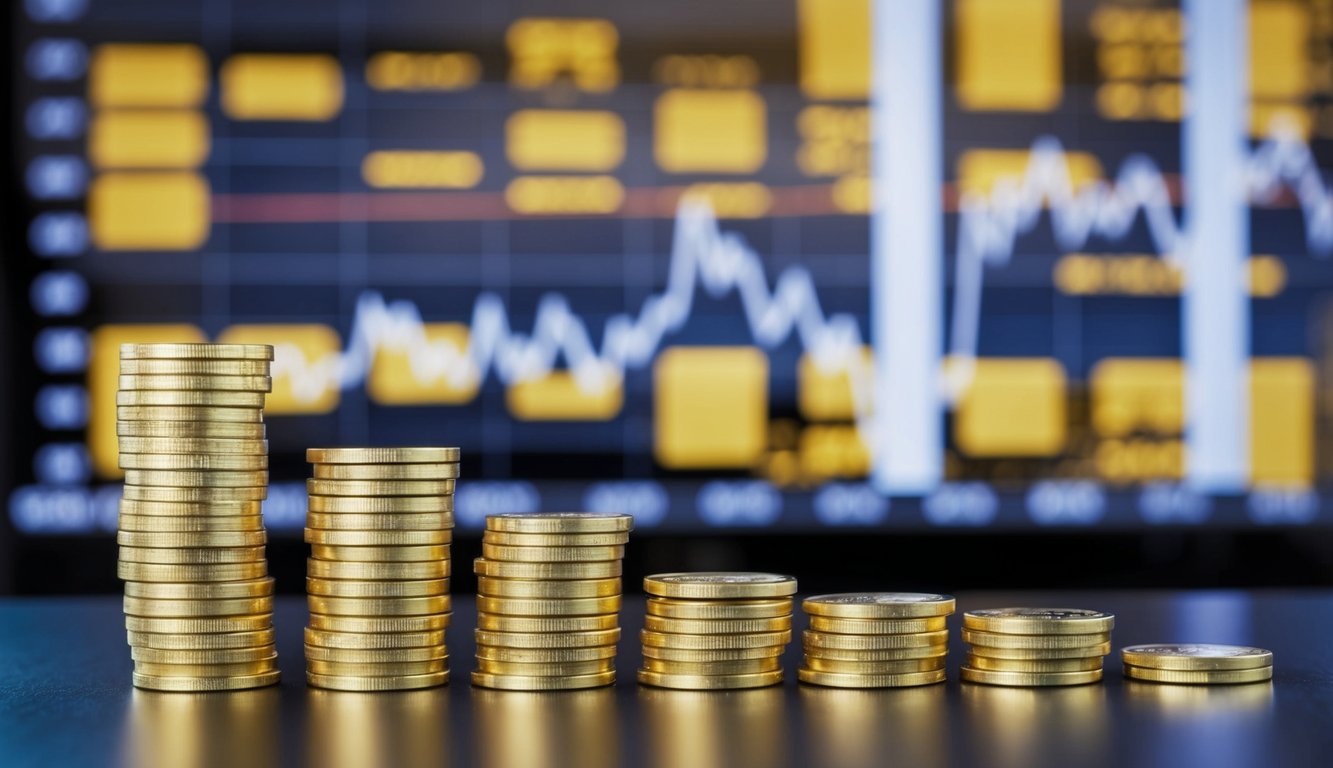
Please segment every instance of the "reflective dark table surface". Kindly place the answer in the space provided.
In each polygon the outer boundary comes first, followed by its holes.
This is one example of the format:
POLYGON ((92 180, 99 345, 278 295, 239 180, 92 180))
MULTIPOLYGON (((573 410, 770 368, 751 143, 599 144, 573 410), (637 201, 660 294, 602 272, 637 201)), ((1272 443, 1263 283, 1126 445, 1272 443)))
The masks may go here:
POLYGON ((0 600, 0 767, 115 765, 361 768, 369 766, 651 766, 689 768, 772 766, 1329 766, 1333 759, 1333 592, 1027 593, 960 593, 959 609, 1013 605, 1091 607, 1116 613, 1115 647, 1143 642, 1202 641, 1256 644, 1275 651, 1276 673, 1273 683, 1222 687, 1156 685, 1122 680, 1118 655, 1108 657, 1105 683, 1060 689, 1001 688, 958 683, 957 668, 965 651, 953 617, 950 680, 947 684, 899 690, 837 690, 798 685, 799 639, 787 650, 788 682, 775 688, 729 693, 681 692, 637 686, 642 600, 627 597, 619 661, 620 682, 612 688, 566 693, 514 693, 471 688, 473 600, 458 595, 448 640, 454 681, 446 688, 415 692, 368 694, 328 692, 305 687, 302 655, 303 599, 281 598, 275 615, 284 680, 277 688, 235 693, 188 694, 136 691, 129 685, 131 666, 118 598, 0 600))

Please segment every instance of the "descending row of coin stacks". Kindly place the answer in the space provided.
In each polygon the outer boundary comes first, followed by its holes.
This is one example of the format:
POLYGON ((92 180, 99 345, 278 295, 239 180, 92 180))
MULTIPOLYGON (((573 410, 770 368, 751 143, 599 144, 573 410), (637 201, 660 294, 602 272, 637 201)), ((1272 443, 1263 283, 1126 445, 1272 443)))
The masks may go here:
POLYGON ((473 565, 478 579, 476 646, 477 670, 472 673, 472 684, 487 688, 534 691, 583 689, 607 685, 615 682, 615 653, 619 637, 622 561, 633 520, 631 516, 582 513, 553 513, 545 514, 506 514, 487 516, 481 556, 473 565))
POLYGON ((1271 651, 1254 647, 1212 644, 1153 644, 1124 647, 1121 652, 1125 676, 1132 679, 1157 683, 1184 684, 1235 684, 1265 682, 1273 678, 1273 655, 1271 651))
POLYGON ((439 686, 449 681, 445 635, 451 614, 449 590, 455 483, 459 473, 460 449, 452 447, 310 449, 306 452, 315 476, 307 482, 309 495, 305 540, 311 545, 307 582, 310 623, 304 635, 308 683, 316 687, 352 691, 404 690, 439 686))
POLYGON ((118 524, 118 575, 125 581, 124 608, 136 687, 174 691, 236 690, 270 685, 279 681, 272 621, 273 578, 268 577, 260 504, 267 494, 267 445, 262 410, 271 382, 272 347, 261 345, 183 344, 128 344, 121 346, 117 418, 120 464, 126 474, 118 524))
POLYGON ((1019 687, 1076 685, 1100 681, 1103 676, 1103 659, 1110 651, 1114 616, 1103 612, 1081 609, 1007 608, 968 611, 964 613, 963 639, 971 646, 961 673, 962 680, 970 682, 1019 687))
POLYGON ((803 600, 803 608, 809 617, 810 625, 804 636, 804 663, 797 675, 802 682, 830 687, 859 688, 903 687, 939 683, 946 679, 945 664, 948 650, 946 621, 955 609, 955 598, 945 595, 917 593, 869 592, 814 596, 803 600))
POLYGON ((781 654, 791 639, 792 598, 798 587, 794 577, 773 574, 734 572, 665 573, 646 577, 643 586, 648 595, 645 623, 641 638, 644 661, 637 678, 643 684, 668 688, 707 690, 755 688, 782 682, 781 654))

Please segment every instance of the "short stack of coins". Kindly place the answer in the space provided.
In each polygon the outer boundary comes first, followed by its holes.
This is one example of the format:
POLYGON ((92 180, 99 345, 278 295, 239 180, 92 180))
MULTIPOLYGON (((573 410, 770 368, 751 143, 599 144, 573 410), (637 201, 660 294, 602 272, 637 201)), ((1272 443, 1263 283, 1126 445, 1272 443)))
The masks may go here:
POLYGON ((949 595, 891 592, 868 592, 813 596, 802 601, 811 625, 803 637, 804 661, 798 675, 801 682, 829 687, 856 688, 904 687, 939 683, 946 679, 945 665, 948 648, 947 617, 955 611, 955 599, 949 595))
POLYGON ((578 513, 548 513, 544 514, 501 514, 487 517, 481 556, 473 564, 478 580, 476 646, 477 670, 472 673, 472 684, 486 688, 532 691, 585 689, 615 683, 615 656, 619 633, 622 562, 633 520, 629 515, 578 513))
POLYGON ((272 617, 274 582, 268 575, 261 503, 268 493, 267 444, 262 412, 271 384, 272 347, 252 344, 122 344, 117 409, 119 463, 126 473, 118 523, 119 577, 125 580, 124 610, 137 688, 194 692, 248 689, 278 682, 272 617))
POLYGON ((1121 653, 1125 677, 1130 679, 1158 683, 1196 685, 1239 684, 1271 681, 1273 673, 1273 655, 1271 651, 1255 647, 1212 644, 1152 644, 1124 647, 1121 653))
POLYGON ((794 577, 774 574, 737 572, 664 573, 645 577, 644 588, 647 593, 645 627, 641 634, 643 666, 638 673, 639 683, 658 687, 697 690, 721 690, 765 687, 783 682, 781 655, 791 639, 792 598, 798 587, 794 577))
POLYGON ((445 634, 452 613, 449 589, 455 484, 459 474, 460 449, 453 447, 309 448, 307 458, 313 465, 313 478, 307 481, 308 509, 305 539, 312 549, 307 572, 307 591, 310 620, 304 636, 308 683, 314 687, 350 691, 409 690, 443 685, 449 680, 445 634))
POLYGON ((1007 608, 968 611, 964 613, 963 639, 971 646, 961 673, 962 681, 1015 687, 1079 685, 1101 681, 1103 677, 1103 659, 1109 653, 1114 616, 1100 611, 1080 609, 1007 608))

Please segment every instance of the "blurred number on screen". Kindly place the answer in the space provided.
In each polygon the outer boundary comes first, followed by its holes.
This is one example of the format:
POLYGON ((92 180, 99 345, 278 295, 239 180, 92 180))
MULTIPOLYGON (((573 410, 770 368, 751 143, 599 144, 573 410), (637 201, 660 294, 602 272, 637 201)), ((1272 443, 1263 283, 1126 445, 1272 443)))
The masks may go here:
POLYGON ((39 367, 45 372, 55 374, 77 373, 86 369, 89 351, 89 342, 87 333, 84 329, 71 327, 54 327, 44 329, 38 333, 34 346, 34 354, 39 367))
POLYGON ((1288 488, 1262 488, 1253 490, 1247 499, 1247 507, 1250 518, 1254 523, 1267 525, 1280 524, 1306 524, 1314 522, 1319 512, 1319 499, 1317 494, 1310 489, 1288 488))
POLYGON ((994 491, 984 483, 979 482, 945 483, 923 501, 923 514, 929 523, 941 526, 984 526, 990 524, 996 516, 998 504, 994 491))
POLYGON ((88 232, 86 218, 79 212, 47 212, 39 215, 33 220, 29 228, 28 238, 30 247, 37 255, 52 258, 76 256, 86 251, 88 246, 88 232))
POLYGON ((1154 524, 1195 524, 1204 522, 1211 515, 1211 501, 1206 497, 1184 486, 1172 483, 1153 483, 1141 490, 1139 497, 1139 507, 1143 518, 1146 522, 1154 524))
POLYGON ((34 455, 34 472, 38 481, 45 484, 75 484, 88 482, 91 478, 91 463, 85 446, 79 443, 52 443, 40 447, 34 455))
POLYGON ((47 317, 68 316, 80 313, 86 306, 89 296, 89 288, 83 277, 77 272, 61 270, 42 273, 35 278, 30 289, 30 301, 37 314, 47 317))
POLYGON ((39 486, 27 486, 16 489, 10 497, 9 511, 11 523, 21 532, 31 534, 54 533, 79 533, 93 530, 96 522, 93 517, 89 494, 85 489, 39 486))
POLYGON ((706 484, 700 489, 696 502, 700 516, 706 524, 719 527, 738 526, 763 526, 775 524, 781 512, 782 506, 781 494, 770 484, 762 481, 714 481, 706 484))
POLYGON ((41 156, 34 159, 28 166, 25 177, 29 192, 34 198, 45 200, 74 199, 83 195, 87 182, 87 169, 82 159, 72 155, 41 156))
POLYGON ((668 496, 660 485, 654 482, 638 481, 614 481, 593 483, 584 496, 584 506, 590 512, 605 514, 631 514, 636 528, 651 528, 660 524, 668 512, 668 496))
POLYGON ((1027 493, 1026 504, 1029 515, 1034 522, 1041 525, 1090 525, 1100 522, 1105 512, 1105 496, 1101 487, 1093 481, 1058 480, 1036 482, 1027 493))
POLYGON ((532 483, 515 481, 511 482, 479 481, 459 486, 455 498, 455 514, 460 527, 478 529, 483 528, 486 516, 507 513, 532 513, 540 510, 540 496, 532 483))
POLYGON ((51 430, 74 430, 83 428, 87 424, 88 412, 87 390, 82 385, 46 385, 39 390, 35 402, 35 411, 38 420, 44 428, 51 430))
POLYGON ((82 99, 70 97, 46 97, 35 100, 29 107, 25 116, 25 124, 28 134, 35 140, 67 140, 76 139, 83 135, 86 123, 86 108, 82 99))
POLYGON ((57 23, 74 21, 82 17, 87 8, 88 0, 24 0, 24 7, 29 19, 39 23, 57 23))
POLYGON ((270 483, 268 498, 263 501, 262 510, 265 525, 272 530, 299 530, 304 524, 306 515, 307 501, 306 489, 303 483, 270 483))
POLYGON ((35 41, 27 51, 25 62, 29 76, 38 81, 71 81, 83 77, 87 64, 87 50, 82 42, 74 39, 56 38, 45 38, 35 41))
POLYGON ((890 506, 889 499, 865 484, 847 483, 830 483, 822 487, 814 494, 812 502, 815 516, 823 524, 833 526, 867 526, 880 524, 887 518, 890 506))

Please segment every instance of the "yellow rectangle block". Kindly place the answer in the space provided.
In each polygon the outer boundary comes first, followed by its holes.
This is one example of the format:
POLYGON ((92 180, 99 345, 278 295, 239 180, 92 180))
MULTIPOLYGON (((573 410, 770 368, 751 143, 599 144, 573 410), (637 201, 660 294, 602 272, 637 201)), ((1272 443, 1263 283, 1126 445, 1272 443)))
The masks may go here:
POLYGON ((982 458, 1023 457, 1048 457, 1058 455, 1064 448, 1067 428, 1066 417, 1066 375, 1058 361, 1045 358, 989 358, 976 360, 973 378, 957 404, 953 428, 956 445, 965 455, 982 458))
POLYGON ((798 46, 800 87, 808 97, 816 99, 863 99, 869 96, 871 64, 871 27, 870 0, 798 0, 798 46))
POLYGON ((1090 372, 1091 422, 1098 435, 1104 437, 1124 437, 1136 432, 1146 432, 1163 436, 1178 435, 1184 432, 1184 368, 1181 360, 1160 358, 1106 358, 1096 364, 1090 372))
POLYGON ((515 383, 506 392, 507 407, 516 419, 527 421, 603 421, 611 419, 619 414, 623 405, 623 393, 622 378, 609 370, 591 390, 585 390, 571 371, 552 371, 541 378, 515 383))
POLYGON ((758 94, 747 90, 710 90, 677 88, 668 90, 656 99, 654 111, 654 155, 659 168, 671 173, 751 173, 760 169, 767 158, 766 103, 758 94))
POLYGON ((265 344, 274 346, 274 359, 271 366, 272 388, 265 401, 265 413, 278 415, 330 413, 337 407, 340 399, 341 351, 340 337, 334 329, 322 324, 245 324, 228 327, 217 338, 218 343, 237 344, 265 344))
MULTIPOLYGON (((1002 180, 1016 185, 1021 183, 1031 160, 1031 151, 1023 149, 971 149, 963 152, 958 159, 957 172, 958 189, 961 194, 988 195, 992 192, 997 182, 1002 180)), ((1065 152, 1064 157, 1067 174, 1074 189, 1103 176, 1103 169, 1096 156, 1083 152, 1065 152)))
MULTIPOLYGON (((797 370, 798 404, 802 416, 813 421, 829 421, 850 420, 856 416, 852 379, 853 372, 845 370, 825 371, 820 369, 812 355, 807 352, 800 357, 797 370)), ((869 346, 862 346, 860 360, 855 361, 856 369, 855 374, 862 377, 864 388, 861 396, 869 397, 873 387, 873 354, 869 346)))
POLYGON ((344 90, 341 67, 335 57, 319 54, 236 54, 223 63, 220 74, 222 109, 228 117, 238 120, 300 121, 328 121, 338 114, 343 104, 344 90))
POLYGON ((654 454, 661 466, 674 469, 739 468, 751 467, 761 459, 766 446, 766 426, 768 407, 768 359, 764 352, 754 347, 673 347, 662 352, 654 366, 654 454))
POLYGON ((484 172, 484 163, 478 154, 468 151, 423 151, 381 150, 369 153, 362 162, 361 170, 363 179, 367 185, 373 188, 438 188, 463 189, 475 187, 482 179, 484 172))
POLYGON ((88 137, 88 155, 93 165, 100 169, 145 168, 194 168, 203 164, 209 155, 211 138, 209 124, 202 114, 193 110, 108 110, 97 113, 91 120, 88 137))
POLYGON ((97 108, 140 107, 155 108, 191 108, 201 106, 209 91, 210 76, 208 59, 199 46, 180 44, 103 44, 94 49, 88 72, 89 101, 97 108))
POLYGON ((626 139, 624 120, 614 112, 601 111, 526 109, 513 113, 506 122, 506 151, 510 164, 522 171, 542 170, 607 172, 616 169, 624 160, 626 139))
POLYGON ((1308 3, 1291 0, 1252 0, 1249 4, 1250 88, 1253 97, 1259 99, 1304 99, 1309 86, 1309 52, 1311 25, 1308 3))
POLYGON ((208 341, 201 328, 187 324, 129 324, 125 325, 103 325, 92 331, 87 382, 89 406, 89 418, 87 430, 87 444, 93 469, 98 476, 105 479, 120 479, 124 473, 119 467, 119 450, 116 426, 117 420, 116 399, 119 383, 119 364, 120 345, 127 343, 198 343, 208 341))
POLYGON ((956 91, 959 103, 965 109, 983 111, 1050 111, 1059 104, 1062 94, 1062 53, 1060 0, 958 0, 955 6, 956 91))
POLYGON ((90 233, 95 247, 104 250, 191 250, 201 247, 208 239, 211 223, 211 199, 209 183, 202 175, 190 172, 113 172, 96 176, 90 186, 87 205, 90 233))
POLYGON ((620 182, 613 176, 598 175, 594 176, 519 176, 507 185, 504 193, 506 203, 513 212, 527 215, 594 214, 608 214, 619 210, 624 201, 625 191, 620 182))
POLYGON ((382 346, 376 350, 367 383, 368 395, 377 403, 388 405, 421 405, 432 404, 455 405, 469 402, 476 397, 479 387, 479 377, 468 355, 470 333, 467 325, 460 323, 428 323, 423 325, 421 335, 390 347, 382 346))
POLYGON ((1279 486, 1307 488, 1314 483, 1315 403, 1315 373, 1312 363, 1304 358, 1264 358, 1251 360, 1250 369, 1250 448, 1251 482, 1257 486, 1279 486))

